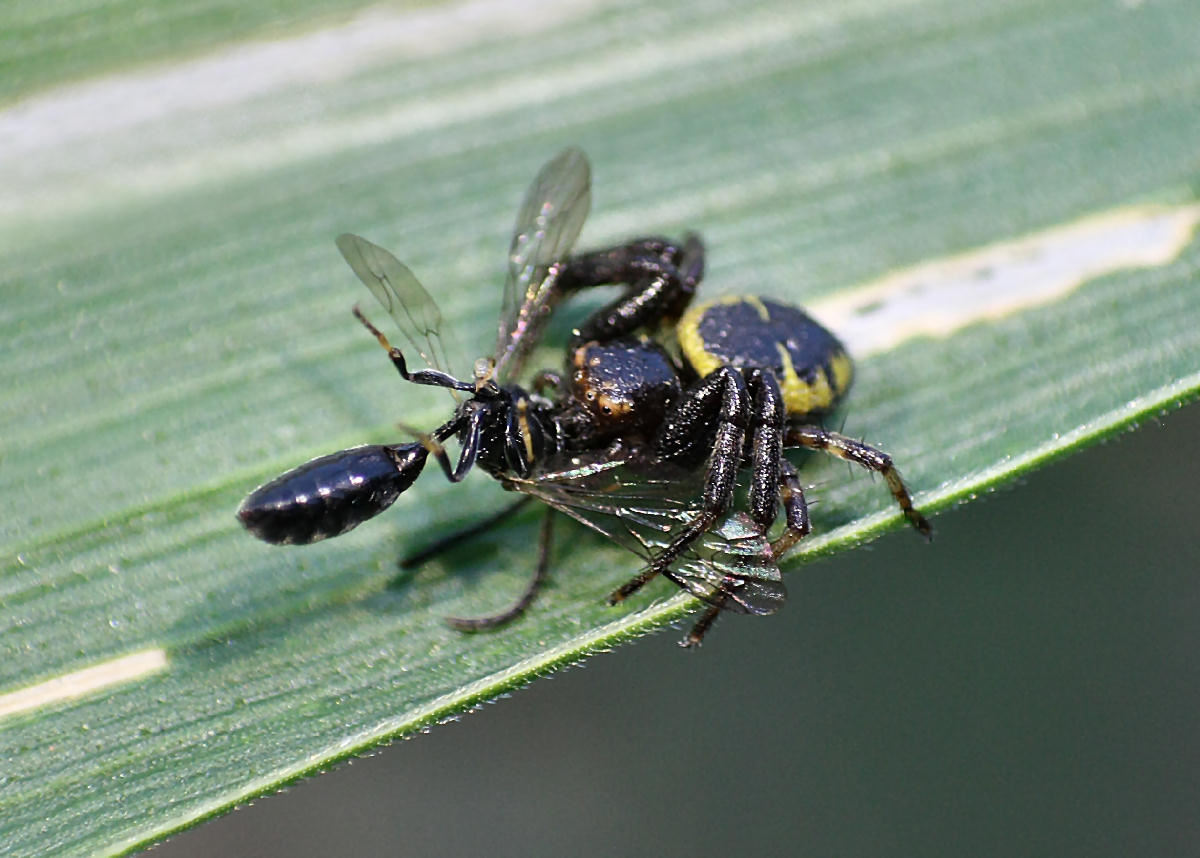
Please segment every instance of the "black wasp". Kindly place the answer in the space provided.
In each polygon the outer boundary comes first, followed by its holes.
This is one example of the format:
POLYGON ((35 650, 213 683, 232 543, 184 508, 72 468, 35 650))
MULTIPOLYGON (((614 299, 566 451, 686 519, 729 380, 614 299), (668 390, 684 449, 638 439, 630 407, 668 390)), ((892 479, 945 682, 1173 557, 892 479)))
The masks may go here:
POLYGON ((530 604, 547 571, 553 510, 564 512, 639 555, 645 566, 609 598, 617 604, 660 573, 709 605, 682 644, 697 645, 721 610, 763 615, 776 611, 786 596, 777 560, 811 529, 797 470, 783 454, 785 448, 820 449, 881 474, 910 523, 925 535, 931 533, 887 455, 861 442, 823 429, 817 421, 835 407, 852 380, 852 362, 836 338, 799 309, 766 299, 742 296, 691 305, 704 268, 704 247, 694 234, 681 243, 650 237, 599 251, 570 255, 590 207, 590 167, 583 152, 569 147, 543 167, 528 192, 515 224, 495 352, 477 362, 469 380, 445 372, 437 305, 409 269, 385 250, 356 235, 341 235, 336 246, 430 368, 410 370, 404 354, 355 307, 356 318, 376 337, 405 381, 450 389, 460 400, 450 420, 411 443, 357 447, 313 460, 254 490, 237 513, 252 534, 270 543, 309 543, 346 532, 387 508, 414 482, 431 454, 452 483, 477 466, 525 497, 478 526, 452 535, 405 561, 409 566, 494 523, 534 497, 548 504, 535 572, 523 596, 509 609, 489 617, 448 620, 463 631, 494 627, 515 618, 530 604), (571 335, 564 372, 540 371, 527 389, 514 382, 547 317, 564 295, 608 283, 625 287, 619 298, 593 314, 571 335), (750 473, 745 512, 731 512, 740 471, 750 473), (674 322, 677 355, 655 337, 674 322), (443 445, 453 436, 460 447, 454 463, 443 445), (785 512, 782 532, 769 538, 780 508, 785 512))

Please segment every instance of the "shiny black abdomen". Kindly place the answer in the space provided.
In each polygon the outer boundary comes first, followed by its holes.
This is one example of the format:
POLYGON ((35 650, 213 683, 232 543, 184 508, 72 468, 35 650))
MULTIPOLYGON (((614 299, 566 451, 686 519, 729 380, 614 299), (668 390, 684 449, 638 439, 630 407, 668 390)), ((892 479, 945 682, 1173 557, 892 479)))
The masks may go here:
POLYGON ((238 515, 245 527, 258 538, 274 544, 307 544, 345 533, 388 507, 418 476, 427 454, 426 449, 418 443, 396 446, 362 446, 314 459, 256 489, 239 508, 238 515))

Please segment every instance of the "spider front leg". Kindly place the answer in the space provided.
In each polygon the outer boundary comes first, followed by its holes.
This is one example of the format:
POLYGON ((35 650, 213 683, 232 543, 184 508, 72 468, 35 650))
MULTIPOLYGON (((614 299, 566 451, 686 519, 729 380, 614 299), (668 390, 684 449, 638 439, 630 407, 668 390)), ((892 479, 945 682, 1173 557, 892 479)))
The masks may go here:
POLYGON ((614 592, 609 599, 610 604, 616 604, 638 590, 654 577, 668 569, 681 553, 720 520, 730 506, 743 453, 744 440, 751 410, 751 397, 744 378, 738 370, 725 366, 715 370, 687 391, 664 421, 655 443, 655 453, 660 459, 691 465, 709 459, 699 514, 656 555, 641 573, 614 592))
POLYGON ((783 394, 775 374, 759 369, 746 370, 747 387, 753 396, 752 425, 753 429, 746 454, 752 466, 752 474, 748 497, 749 514, 765 535, 776 520, 781 489, 781 466, 783 462, 783 431, 786 413, 783 394))
POLYGON ((693 271, 694 275, 702 272, 703 249, 697 236, 689 233, 683 247, 663 237, 645 237, 608 248, 577 254, 568 259, 557 279, 557 287, 567 292, 608 284, 630 284, 640 270, 639 260, 655 259, 676 267, 686 258, 689 271, 695 268, 698 247, 700 260, 699 272, 693 271))
POLYGON ((571 257, 557 279, 557 288, 565 293, 607 284, 626 284, 627 290, 621 297, 593 314, 573 333, 572 344, 595 341, 606 342, 632 333, 641 328, 654 326, 663 320, 677 318, 691 301, 704 270, 704 248, 698 237, 690 234, 681 248, 661 238, 641 239, 624 245, 571 257))
MULTIPOLYGON (((777 559, 782 558, 785 553, 811 531, 807 505, 797 471, 794 465, 779 453, 777 461, 779 470, 778 495, 785 512, 785 530, 771 545, 772 554, 777 559)), ((695 623, 690 631, 679 644, 685 648, 697 648, 724 608, 725 598, 709 606, 695 623)), ((766 462, 770 449, 764 445, 759 448, 760 461, 766 462)), ((765 533, 771 524, 764 526, 765 533)))
POLYGON ((789 427, 783 439, 787 447, 800 447, 823 451, 882 475, 890 491, 909 523, 928 539, 932 539, 932 529, 927 519, 914 507, 910 494, 892 460, 887 454, 858 440, 815 426, 810 425, 789 427))

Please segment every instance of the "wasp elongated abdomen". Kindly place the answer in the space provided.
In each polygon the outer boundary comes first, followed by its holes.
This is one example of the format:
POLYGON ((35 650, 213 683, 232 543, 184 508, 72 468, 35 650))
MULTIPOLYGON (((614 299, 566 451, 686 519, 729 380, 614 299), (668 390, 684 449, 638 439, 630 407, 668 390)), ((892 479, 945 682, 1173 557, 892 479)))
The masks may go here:
POLYGON ((357 447, 314 459, 259 487, 246 498, 236 514, 248 531, 265 542, 276 544, 307 544, 345 533, 388 508, 419 476, 427 457, 427 449, 417 442, 403 445, 377 445, 357 447))

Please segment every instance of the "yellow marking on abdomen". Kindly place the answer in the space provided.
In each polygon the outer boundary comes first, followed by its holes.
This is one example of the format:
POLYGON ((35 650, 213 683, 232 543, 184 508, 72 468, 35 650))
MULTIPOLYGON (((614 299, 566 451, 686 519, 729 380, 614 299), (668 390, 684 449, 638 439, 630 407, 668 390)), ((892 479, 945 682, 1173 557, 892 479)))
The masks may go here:
POLYGON ((796 371, 790 355, 783 343, 777 343, 782 369, 781 375, 778 379, 784 398, 785 407, 789 415, 801 415, 829 409, 840 392, 833 389, 824 370, 817 367, 812 382, 807 382, 800 378, 796 371))
POLYGON ((722 365, 722 361, 708 350, 699 330, 700 323, 709 308, 719 303, 726 304, 742 302, 742 297, 737 295, 691 305, 676 325, 676 336, 685 359, 695 370, 699 377, 703 378, 722 365))
POLYGON ((743 296, 732 296, 724 303, 736 303, 740 302, 745 303, 755 308, 759 315, 764 322, 770 321, 770 312, 761 299, 756 296, 748 295, 743 296))

